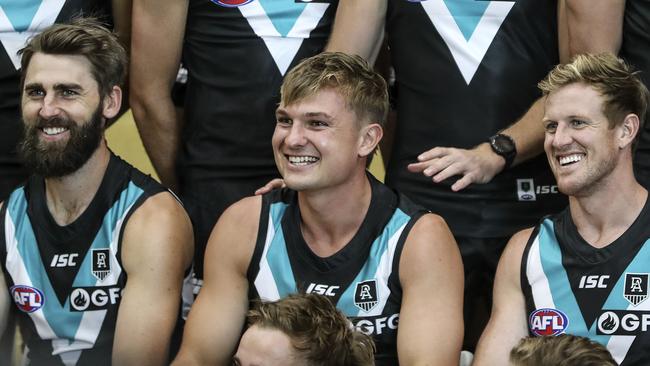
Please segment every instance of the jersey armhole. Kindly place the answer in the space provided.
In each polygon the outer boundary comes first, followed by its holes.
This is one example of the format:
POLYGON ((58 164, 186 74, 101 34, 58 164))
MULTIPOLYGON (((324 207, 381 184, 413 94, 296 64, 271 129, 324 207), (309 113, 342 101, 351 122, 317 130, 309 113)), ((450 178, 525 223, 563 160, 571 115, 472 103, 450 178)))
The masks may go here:
MULTIPOLYGON (((541 223, 536 225, 527 241, 524 251, 522 255, 520 266, 520 287, 525 300, 526 314, 530 314, 531 312, 535 310, 535 306, 533 297, 532 292, 532 288, 528 280, 527 275, 527 264, 530 250, 533 243, 535 239, 538 235, 540 230, 541 223)), ((532 335, 528 326, 527 327, 529 330, 529 335, 532 335)), ((528 325, 528 320, 526 320, 526 321, 528 325)))

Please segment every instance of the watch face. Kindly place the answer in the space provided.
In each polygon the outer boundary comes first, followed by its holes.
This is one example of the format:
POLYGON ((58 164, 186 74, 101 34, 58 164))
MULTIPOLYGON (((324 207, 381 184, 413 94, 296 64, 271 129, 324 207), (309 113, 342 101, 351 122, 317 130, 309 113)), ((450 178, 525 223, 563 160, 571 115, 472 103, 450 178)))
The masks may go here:
POLYGON ((495 149, 502 153, 508 153, 514 151, 515 147, 513 140, 507 136, 503 135, 497 135, 493 137, 493 145, 495 149))

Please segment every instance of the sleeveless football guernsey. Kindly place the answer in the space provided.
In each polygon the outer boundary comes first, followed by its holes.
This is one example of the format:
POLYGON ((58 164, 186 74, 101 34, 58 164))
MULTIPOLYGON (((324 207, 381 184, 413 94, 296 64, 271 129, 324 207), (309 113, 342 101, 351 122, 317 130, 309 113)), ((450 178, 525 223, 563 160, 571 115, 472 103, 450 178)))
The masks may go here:
POLYGON ((342 250, 327 258, 318 257, 310 250, 301 234, 297 192, 286 189, 274 191, 264 196, 259 231, 256 246, 247 275, 250 286, 249 298, 265 301, 275 301, 293 293, 315 293, 327 296, 352 322, 357 329, 373 336, 377 347, 376 365, 397 365, 396 340, 402 292, 399 280, 399 263, 404 243, 414 223, 425 211, 403 196, 397 194, 370 176, 372 196, 367 215, 355 236, 342 250))
POLYGON ((585 242, 579 234, 572 220, 568 209, 559 214, 545 218, 535 229, 528 242, 522 259, 521 282, 527 309, 529 331, 533 335, 554 335, 565 333, 587 337, 606 346, 616 361, 623 366, 650 364, 650 301, 648 297, 650 265, 650 206, 647 201, 640 215, 625 233, 606 247, 598 249, 585 242))

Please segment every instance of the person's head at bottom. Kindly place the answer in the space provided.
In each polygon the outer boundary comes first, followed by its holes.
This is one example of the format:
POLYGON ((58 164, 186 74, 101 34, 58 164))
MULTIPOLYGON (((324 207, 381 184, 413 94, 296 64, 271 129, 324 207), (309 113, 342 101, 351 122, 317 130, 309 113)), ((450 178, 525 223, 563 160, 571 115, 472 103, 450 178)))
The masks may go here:
POLYGON ((528 337, 521 340, 510 352, 510 362, 511 366, 618 366, 607 349, 602 345, 587 338, 565 334, 557 336, 528 337))
POLYGON ((374 345, 371 338, 353 329, 346 317, 326 298, 320 295, 310 294, 300 295, 296 294, 275 302, 257 304, 247 315, 248 328, 241 338, 239 346, 233 360, 233 365, 250 366, 319 366, 323 365, 362 366, 374 365, 374 345))

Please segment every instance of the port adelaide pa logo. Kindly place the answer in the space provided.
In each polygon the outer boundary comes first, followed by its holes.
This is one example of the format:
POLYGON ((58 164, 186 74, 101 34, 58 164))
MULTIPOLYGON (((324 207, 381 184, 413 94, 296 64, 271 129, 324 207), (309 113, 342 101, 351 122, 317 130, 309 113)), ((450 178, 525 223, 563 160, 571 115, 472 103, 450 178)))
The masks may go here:
POLYGON ((102 249, 92 249, 92 264, 91 269, 92 273, 99 281, 103 281, 111 272, 110 256, 110 249, 106 248, 102 249))
POLYGON ((358 282, 356 286, 354 298, 354 304, 359 308, 365 312, 368 312, 375 307, 378 303, 376 280, 367 280, 369 281, 358 282))
POLYGON ((624 298, 628 301, 634 306, 636 306, 647 299, 648 295, 648 285, 649 273, 625 273, 624 298))

